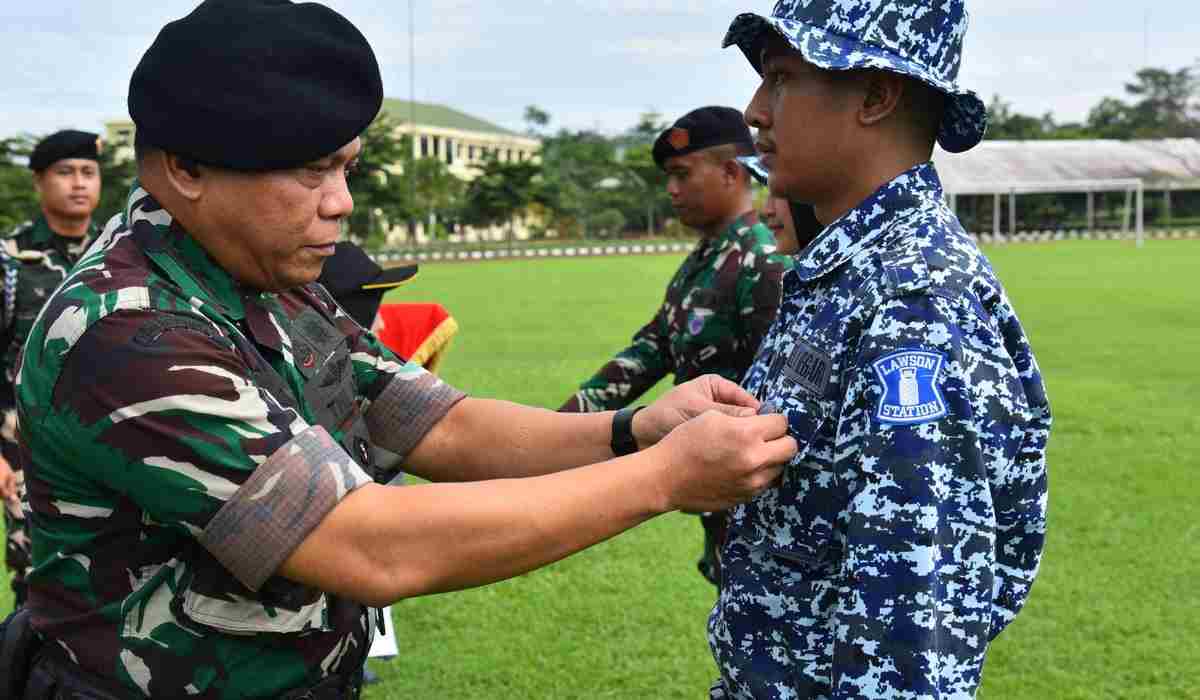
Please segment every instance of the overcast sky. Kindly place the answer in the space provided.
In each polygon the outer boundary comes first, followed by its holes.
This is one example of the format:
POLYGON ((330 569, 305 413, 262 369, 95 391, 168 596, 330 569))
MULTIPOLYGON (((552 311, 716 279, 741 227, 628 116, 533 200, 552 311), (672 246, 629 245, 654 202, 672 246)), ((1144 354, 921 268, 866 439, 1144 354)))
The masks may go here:
MULTIPOLYGON (((416 99, 448 105, 513 129, 521 129, 524 106, 535 103, 552 115, 552 127, 594 128, 611 134, 631 126, 642 111, 657 110, 670 119, 704 103, 743 107, 755 85, 755 76, 737 49, 719 50, 720 41, 731 19, 740 11, 769 12, 771 2, 726 0, 510 0, 495 2, 457 0, 412 0, 416 23, 416 99)), ((1058 120, 1080 120, 1102 96, 1122 96, 1124 83, 1143 64, 1174 69, 1196 65, 1200 54, 1200 3, 1193 0, 973 0, 960 82, 988 99, 998 93, 1025 114, 1052 112, 1058 120)), ((125 98, 130 73, 162 24, 189 13, 198 0, 80 0, 74 2, 3 0, 0 4, 0 136, 70 127, 99 130, 107 119, 126 118, 125 98)), ((388 97, 409 98, 409 0, 327 0, 361 29, 379 56, 388 97)))

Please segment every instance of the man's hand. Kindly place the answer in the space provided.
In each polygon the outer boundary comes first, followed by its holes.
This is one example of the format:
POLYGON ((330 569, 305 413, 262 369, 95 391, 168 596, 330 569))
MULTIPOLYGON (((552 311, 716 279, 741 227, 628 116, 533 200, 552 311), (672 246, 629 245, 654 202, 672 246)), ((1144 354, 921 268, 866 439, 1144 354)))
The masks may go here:
POLYGON ((750 500, 769 486, 780 475, 783 466, 797 453, 797 443, 787 432, 787 420, 781 415, 734 417, 712 410, 680 426, 652 449, 658 462, 663 465, 663 495, 667 510, 698 512, 719 511, 750 500))
POLYGON ((633 427, 634 436, 640 449, 657 443, 678 426, 708 411, 712 410, 732 416, 754 416, 760 402, 736 384, 717 375, 709 374, 677 386, 634 416, 633 427))
POLYGON ((19 504, 18 484, 17 477, 10 465, 3 457, 0 457, 0 499, 15 504, 19 504))

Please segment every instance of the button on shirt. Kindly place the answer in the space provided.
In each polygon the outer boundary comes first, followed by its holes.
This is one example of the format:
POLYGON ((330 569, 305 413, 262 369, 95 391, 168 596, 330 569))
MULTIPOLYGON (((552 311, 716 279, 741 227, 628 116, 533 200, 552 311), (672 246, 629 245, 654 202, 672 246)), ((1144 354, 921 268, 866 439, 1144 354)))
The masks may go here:
POLYGON ((992 268, 948 208, 934 166, 926 162, 898 176, 820 234, 786 272, 781 309, 745 379, 744 387, 785 414, 801 450, 775 487, 732 511, 724 558, 725 580, 709 621, 709 639, 721 676, 711 693, 714 698, 972 698, 978 688, 986 647, 1022 608, 1039 565, 1044 540, 1047 493, 1045 450, 1050 428, 1050 412, 1037 363, 1016 314, 992 268))

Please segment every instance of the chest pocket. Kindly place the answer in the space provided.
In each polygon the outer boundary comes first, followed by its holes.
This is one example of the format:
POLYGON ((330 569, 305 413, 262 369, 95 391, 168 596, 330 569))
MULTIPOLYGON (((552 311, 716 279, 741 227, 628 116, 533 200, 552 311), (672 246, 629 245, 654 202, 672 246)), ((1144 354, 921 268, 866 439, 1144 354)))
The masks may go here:
POLYGON ((720 371, 729 365, 740 334, 735 324, 736 316, 732 298, 718 289, 708 288, 694 288, 686 295, 680 308, 681 314, 674 336, 674 353, 677 366, 691 368, 686 376, 690 378, 706 371, 720 371))
POLYGON ((838 558, 831 555, 835 523, 845 499, 842 486, 831 470, 834 420, 837 402, 830 396, 837 391, 833 377, 832 358, 814 344, 802 339, 791 340, 786 337, 758 361, 768 369, 757 379, 756 393, 763 402, 787 418, 789 434, 796 440, 799 450, 776 484, 747 506, 740 523, 735 521, 732 526, 743 530, 742 536, 751 547, 764 550, 793 564, 816 567, 838 558))

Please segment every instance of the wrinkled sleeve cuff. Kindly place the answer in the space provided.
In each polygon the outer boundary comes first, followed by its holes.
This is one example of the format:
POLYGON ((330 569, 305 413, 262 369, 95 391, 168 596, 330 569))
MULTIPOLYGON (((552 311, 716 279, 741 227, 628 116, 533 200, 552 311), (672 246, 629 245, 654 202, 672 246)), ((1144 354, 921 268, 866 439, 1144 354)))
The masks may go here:
POLYGON ((200 543, 248 589, 258 591, 282 563, 339 502, 352 491, 373 481, 322 426, 310 426, 274 453, 254 471, 209 523, 199 538, 200 543))
POLYGON ((422 370, 414 373, 396 374, 371 404, 365 415, 372 442, 405 458, 425 436, 466 394, 440 380, 429 372, 422 370))
POLYGON ((994 579, 993 596, 991 611, 991 621, 990 640, 994 640, 1014 619, 1026 602, 1032 585, 1032 581, 1021 577, 1010 575, 1003 571, 997 571, 994 579))

